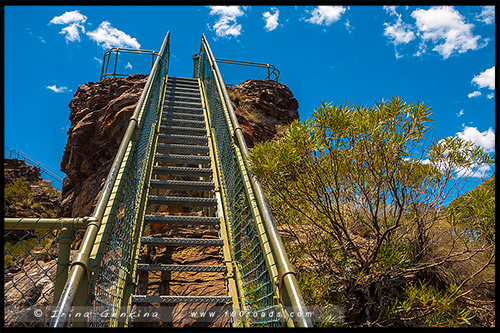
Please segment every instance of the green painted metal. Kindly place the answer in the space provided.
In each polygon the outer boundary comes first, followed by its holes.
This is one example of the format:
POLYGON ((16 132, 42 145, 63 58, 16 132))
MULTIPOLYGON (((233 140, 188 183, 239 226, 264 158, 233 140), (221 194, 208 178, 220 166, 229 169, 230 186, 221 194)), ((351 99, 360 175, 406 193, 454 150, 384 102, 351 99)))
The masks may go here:
MULTIPOLYGON (((6 294, 19 294, 18 299, 13 302, 10 298, 5 297, 4 304, 4 319, 11 326, 34 327, 47 326, 46 317, 29 318, 26 306, 33 305, 33 295, 40 295, 36 297, 41 303, 48 302, 56 303, 61 294, 68 275, 70 252, 71 245, 74 241, 73 235, 75 231, 85 230, 88 224, 88 218, 4 218, 4 290, 6 294), (50 272, 55 267, 55 279, 50 272), (49 264, 56 260, 56 265, 49 264), (45 283, 46 279, 50 280, 49 284, 45 283), (32 274, 34 269, 38 274, 32 274)), ((49 312, 49 309, 38 306, 38 311, 49 312)))
POLYGON ((60 191, 62 187, 63 181, 63 177, 60 172, 53 171, 49 168, 26 154, 20 151, 4 146, 4 159, 16 159, 24 161, 30 164, 39 168, 40 174, 45 178, 49 178, 49 180, 52 184, 51 185, 60 191))
MULTIPOLYGON (((83 218, 37 219, 5 219, 5 228, 13 230, 32 229, 59 230, 59 254, 50 327, 126 327, 130 324, 128 317, 114 317, 113 314, 130 312, 141 243, 141 238, 149 192, 149 180, 152 173, 161 171, 154 164, 167 85, 170 37, 167 33, 136 108, 131 118, 92 216, 83 218), (71 242, 74 230, 85 230, 80 246, 70 265, 69 260, 71 242), (76 319, 76 309, 88 311, 91 316, 76 319), (104 311, 111 315, 104 317, 100 315, 104 311)), ((221 235, 224 240, 223 255, 226 266, 226 279, 234 310, 255 313, 253 317, 235 318, 235 326, 263 326, 270 327, 289 326, 312 327, 308 317, 290 317, 289 311, 306 313, 293 267, 289 262, 262 190, 257 179, 249 173, 247 164, 248 150, 215 59, 204 35, 195 64, 195 75, 198 79, 202 100, 201 115, 205 120, 208 145, 212 169, 214 178, 208 189, 213 188, 216 200, 198 199, 204 203, 217 206, 217 214, 221 224, 221 235), (268 317, 269 312, 281 312, 281 316, 268 317)), ((192 145, 169 144, 176 149, 194 149, 192 145)), ((170 136, 182 141, 186 139, 183 135, 170 136)), ((190 167, 178 171, 192 172, 190 167)))
POLYGON ((304 316, 292 318, 286 314, 291 310, 297 313, 306 313, 307 311, 299 290, 294 270, 288 259, 261 187, 257 179, 249 174, 246 162, 248 155, 248 150, 218 67, 205 36, 203 36, 199 54, 195 58, 195 76, 201 79, 213 133, 213 137, 217 151, 216 155, 218 160, 216 164, 220 174, 223 200, 227 202, 224 206, 226 210, 224 215, 230 226, 229 235, 231 239, 233 255, 241 275, 238 282, 245 291, 242 301, 251 311, 264 313, 274 309, 281 309, 285 316, 284 322, 274 319, 259 320, 259 315, 252 319, 252 326, 278 326, 282 324, 289 326, 312 327, 310 319, 304 316))
POLYGON ((93 214, 94 220, 87 229, 78 253, 72 263, 71 270, 50 326, 55 327, 65 327, 78 289, 83 287, 81 281, 87 278, 89 291, 85 305, 90 307, 95 315, 91 315, 87 325, 94 327, 106 327, 119 325, 117 321, 98 315, 103 311, 116 312, 120 306, 131 275, 132 260, 135 256, 134 240, 142 223, 147 192, 146 178, 152 162, 153 151, 153 143, 158 133, 163 98, 166 86, 169 58, 169 33, 167 33, 160 51, 126 131, 93 214))
POLYGON ((130 73, 126 74, 117 72, 118 65, 119 59, 124 63, 128 62, 132 66, 128 60, 134 60, 135 73, 141 72, 137 70, 137 65, 142 65, 141 69, 148 72, 149 70, 153 68, 156 58, 159 53, 158 51, 123 48, 112 48, 104 53, 101 69, 100 80, 112 77, 125 77, 131 74, 130 73), (151 64, 145 62, 142 56, 144 55, 149 55, 153 58, 151 64), (111 62, 114 71, 108 73, 109 66, 111 62), (138 64, 137 62, 138 58, 142 60, 138 64), (113 61, 112 55, 116 55, 115 56, 113 61), (135 55, 139 55, 141 57, 135 57, 135 55))

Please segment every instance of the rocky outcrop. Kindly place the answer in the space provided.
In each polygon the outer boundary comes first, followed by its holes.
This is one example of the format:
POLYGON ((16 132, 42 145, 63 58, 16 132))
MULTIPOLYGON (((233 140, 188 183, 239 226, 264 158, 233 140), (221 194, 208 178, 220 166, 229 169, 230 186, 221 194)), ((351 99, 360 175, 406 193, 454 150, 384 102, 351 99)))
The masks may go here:
POLYGON ((298 103, 289 88, 285 85, 274 81, 254 80, 248 80, 240 84, 233 86, 228 89, 228 93, 232 102, 239 123, 242 128, 245 139, 249 148, 253 147, 258 142, 275 139, 279 135, 281 126, 289 124, 294 120, 299 119, 298 108, 298 103))
MULTIPOLYGON (((125 78, 109 78, 96 83, 91 82, 81 85, 69 105, 71 126, 68 132, 68 139, 61 164, 61 170, 66 173, 62 190, 62 198, 58 216, 79 217, 91 215, 128 123, 142 92, 147 77, 143 75, 132 75, 125 78)), ((254 144, 264 140, 270 140, 277 137, 280 127, 298 119, 298 103, 290 90, 284 84, 272 81, 248 80, 239 85, 233 86, 228 90, 234 109, 248 145, 251 149, 254 144)))
POLYGON ((69 105, 71 126, 68 132, 68 138, 61 164, 61 171, 66 173, 62 189, 62 198, 58 216, 71 217, 91 216, 92 212, 126 129, 147 79, 146 75, 132 75, 125 78, 109 78, 96 83, 91 82, 81 85, 69 105))
MULTIPOLYGON (((88 83, 80 86, 69 106, 71 126, 68 132, 68 139, 60 169, 67 174, 63 184, 61 207, 58 216, 79 217, 91 215, 129 121, 146 81, 146 76, 135 75, 120 79, 106 79, 97 83, 88 83)), ((230 88, 229 93, 249 147, 260 141, 276 138, 280 127, 298 118, 298 103, 289 89, 283 84, 275 82, 250 80, 230 88)), ((190 293, 200 295, 227 295, 223 273, 155 272, 140 272, 138 285, 139 293, 149 295, 160 294, 181 295, 190 293)), ((207 248, 200 250, 195 247, 184 247, 159 249, 149 253, 142 253, 143 259, 148 257, 151 262, 167 264, 220 264, 219 250, 207 248)), ((216 304, 207 303, 201 307, 190 305, 168 305, 171 309, 171 322, 133 322, 134 327, 169 326, 212 326, 223 327, 229 325, 228 317, 221 317, 209 322, 203 319, 189 318, 185 315, 193 310, 202 311, 216 308, 216 304)), ((147 232, 147 236, 204 238, 217 238, 217 230, 210 227, 195 227, 163 226, 159 229, 152 226, 147 232)), ((168 213, 186 213, 176 207, 168 207, 168 213)))
MULTIPOLYGON (((24 322, 31 324, 35 327, 44 327, 45 325, 40 319, 33 316, 33 311, 26 311, 31 307, 40 309, 52 305, 54 290, 54 284, 56 272, 58 243, 54 240, 58 234, 57 230, 16 230, 4 229, 4 327, 24 327, 24 322)), ((17 159, 4 159, 4 217, 24 217, 47 218, 56 217, 56 210, 60 200, 60 193, 52 186, 50 182, 42 179, 39 168, 17 159)))
POLYGON ((52 186, 50 181, 43 180, 40 174, 40 169, 21 160, 13 159, 4 159, 4 217, 55 217, 60 198, 60 193, 52 186))

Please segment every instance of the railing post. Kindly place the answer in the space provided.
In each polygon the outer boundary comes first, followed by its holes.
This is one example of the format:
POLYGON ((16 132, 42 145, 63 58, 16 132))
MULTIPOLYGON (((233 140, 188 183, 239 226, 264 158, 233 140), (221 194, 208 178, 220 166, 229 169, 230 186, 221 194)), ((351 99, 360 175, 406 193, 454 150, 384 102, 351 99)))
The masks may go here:
POLYGON ((113 77, 114 78, 116 77, 116 73, 118 58, 119 48, 117 48, 116 51, 116 55, 114 68, 113 77))
MULTIPOLYGON (((83 315, 88 313, 88 307, 89 287, 89 283, 88 276, 84 275, 80 282, 75 296, 74 303, 72 318, 73 318, 72 323, 72 327, 88 327, 88 316, 83 315)), ((99 313, 94 315, 100 315, 99 313)))
POLYGON ((104 77, 106 78, 108 71, 109 65, 111 54, 111 50, 106 53, 105 54, 105 58, 107 53, 106 71, 105 69, 104 77))
POLYGON ((68 276, 69 261, 71 244, 73 237, 74 232, 72 227, 68 226, 66 223, 61 229, 59 239, 59 246, 56 277, 53 304, 57 304, 58 302, 68 276))

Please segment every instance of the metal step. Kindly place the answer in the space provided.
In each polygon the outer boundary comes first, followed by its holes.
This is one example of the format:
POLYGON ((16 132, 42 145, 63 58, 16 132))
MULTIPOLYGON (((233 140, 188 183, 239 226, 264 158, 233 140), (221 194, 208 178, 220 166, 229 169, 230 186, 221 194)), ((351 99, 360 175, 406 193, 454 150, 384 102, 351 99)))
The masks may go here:
POLYGON ((187 77, 174 77, 170 76, 169 78, 169 82, 170 80, 175 81, 181 81, 194 82, 198 82, 198 80, 197 78, 187 77))
POLYGON ((141 245, 164 246, 222 246, 224 242, 220 239, 214 238, 180 238, 158 237, 141 237, 141 245))
POLYGON ((199 89, 199 88, 194 89, 190 89, 175 87, 177 88, 171 87, 173 88, 167 88, 165 98, 180 96, 181 97, 188 97, 201 99, 201 95, 199 89))
POLYGON ((161 132, 158 136, 158 142, 167 143, 183 144, 206 145, 208 144, 208 140, 206 136, 195 136, 189 135, 167 134, 161 134, 161 132))
POLYGON ((197 78, 193 78, 177 77, 169 77, 168 80, 168 82, 182 82, 193 83, 197 83, 198 81, 198 79, 197 78))
POLYGON ((169 112, 173 111, 174 112, 178 112, 196 114, 203 114, 203 109, 201 106, 193 107, 189 106, 171 105, 167 105, 163 107, 164 112, 169 112))
POLYGON ((144 223, 159 224, 168 224, 191 225, 219 225, 220 221, 218 217, 207 217, 189 216, 167 215, 145 215, 144 223))
POLYGON ((163 125, 165 126, 160 126, 160 133, 171 134, 195 135, 206 136, 207 133, 205 128, 187 127, 179 126, 163 125))
POLYGON ((201 106, 201 99, 198 98, 196 101, 186 101, 175 99, 171 99, 165 100, 165 105, 170 105, 174 104, 178 105, 197 106, 201 106))
POLYGON ((166 96, 185 96, 196 97, 201 98, 200 89, 198 86, 194 87, 182 86, 167 86, 167 88, 166 93, 165 91, 166 96))
POLYGON ((191 84, 177 83, 171 84, 173 83, 167 83, 167 92, 178 91, 183 91, 200 92, 200 89, 198 84, 191 84))
POLYGON ((209 177, 213 175, 212 168, 206 168, 186 167, 164 166, 153 166, 153 174, 156 175, 182 176, 199 177, 209 177))
POLYGON ((190 127, 205 128, 205 121, 186 120, 180 119, 163 119, 162 117, 162 124, 165 125, 169 125, 181 127, 190 127))
POLYGON ((173 111, 165 112, 162 119, 180 119, 189 120, 204 121, 204 116, 202 113, 200 114, 185 113, 173 111))
POLYGON ((187 155, 165 154, 155 154, 155 162, 170 163, 186 165, 210 165, 211 160, 209 156, 187 155))
POLYGON ((186 303, 231 303, 232 301, 230 296, 160 296, 138 295, 132 295, 132 303, 186 303))
POLYGON ((213 207, 217 205, 217 200, 214 198, 187 197, 156 196, 148 195, 148 204, 161 205, 175 206, 188 207, 213 207))
POLYGON ((214 189, 214 182, 190 181, 166 180, 160 180, 152 179, 150 182, 150 186, 153 188, 169 189, 176 190, 181 190, 202 191, 210 191, 214 189))
POLYGON ((184 154, 190 154, 188 155, 197 154, 208 154, 209 152, 209 147, 207 146, 182 145, 178 144, 158 144, 157 147, 157 152, 161 153, 184 154))
POLYGON ((172 94, 168 94, 165 96, 165 100, 167 103, 170 102, 174 103, 178 101, 181 102, 201 103, 201 99, 200 96, 189 96, 176 93, 172 94))
POLYGON ((176 107, 174 108, 184 107, 198 109, 198 110, 203 108, 202 107, 201 101, 199 102, 192 102, 176 100, 165 100, 164 108, 165 107, 176 107))
POLYGON ((147 271, 174 271, 205 272, 225 272, 226 270, 225 266, 221 265, 185 265, 163 264, 138 264, 137 267, 138 270, 147 271))

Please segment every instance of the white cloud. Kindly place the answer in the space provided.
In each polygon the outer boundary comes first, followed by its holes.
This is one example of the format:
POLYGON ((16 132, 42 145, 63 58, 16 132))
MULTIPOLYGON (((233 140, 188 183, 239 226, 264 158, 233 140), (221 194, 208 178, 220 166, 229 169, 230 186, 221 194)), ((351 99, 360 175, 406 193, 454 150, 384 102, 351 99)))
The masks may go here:
POLYGON ((468 94, 468 98, 471 98, 480 96, 482 93, 479 91, 475 91, 473 92, 468 94))
POLYGON ((84 32, 84 27, 78 24, 74 23, 72 24, 67 26, 63 28, 60 32, 60 34, 66 35, 65 38, 67 43, 70 42, 79 41, 77 42, 81 41, 80 35, 79 32, 79 28, 83 30, 81 31, 84 32))
POLYGON ((476 20, 477 20, 486 24, 493 24, 495 21, 495 7, 493 6, 483 6, 480 14, 476 16, 476 20))
POLYGON ((403 22, 400 14, 398 14, 396 10, 396 6, 384 6, 384 10, 392 16, 396 16, 397 18, 396 23, 391 24, 384 22, 385 29, 384 30, 384 35, 395 45, 395 50, 396 58, 402 58, 397 49, 397 45, 402 44, 407 44, 415 39, 415 35, 413 31, 413 27, 409 24, 403 22))
POLYGON ((471 127, 464 125, 464 128, 462 132, 458 132, 456 133, 458 137, 464 139, 464 140, 473 142, 484 149, 484 152, 489 153, 495 152, 495 134, 491 126, 487 131, 481 132, 475 127, 471 127))
POLYGON ((391 39, 395 45, 402 44, 406 44, 415 39, 415 35, 413 31, 411 31, 411 26, 402 22, 403 21, 399 18, 395 24, 391 25, 387 23, 383 23, 386 27, 384 30, 384 35, 391 39))
POLYGON ((456 175, 459 177, 482 178, 486 175, 486 174, 491 168, 489 164, 484 164, 478 165, 476 164, 472 166, 467 168, 468 167, 459 167, 455 168, 456 175))
POLYGON ((29 27, 25 29, 28 33, 29 34, 39 39, 41 43, 46 43, 46 42, 43 38, 42 36, 38 36, 33 33, 31 29, 31 27, 30 29, 29 27))
POLYGON ((349 21, 347 18, 346 21, 344 24, 348 32, 351 33, 354 28, 354 27, 351 26, 349 21))
POLYGON ((396 11, 396 6, 383 6, 383 9, 390 15, 392 15, 399 16, 396 11))
POLYGON ((461 109, 459 113, 457 113, 457 117, 461 117, 464 113, 464 112, 463 108, 462 111, 461 109))
MULTIPOLYGON (((477 165, 479 164, 474 164, 469 167, 454 167, 453 170, 457 177, 462 177, 481 178, 485 176, 487 172, 491 169, 490 165, 486 164, 477 165)), ((431 162, 429 158, 419 160, 420 163, 425 165, 429 164, 435 166, 439 171, 443 172, 450 168, 450 164, 446 161, 439 160, 435 162, 431 162)), ((407 161, 413 161, 409 158, 403 158, 407 161)))
POLYGON ((139 49, 141 46, 135 37, 134 38, 122 31, 112 27, 109 21, 103 21, 96 30, 92 31, 86 33, 89 38, 93 40, 97 43, 103 47, 103 49, 108 49, 114 47, 128 47, 136 49, 139 49))
POLYGON ((80 29, 84 34, 85 30, 83 24, 88 18, 77 10, 69 12, 66 12, 60 16, 54 17, 48 24, 68 25, 62 29, 59 33, 65 35, 66 43, 70 42, 81 41, 80 34, 80 29))
POLYGON ((488 88, 492 90, 495 90, 495 66, 492 67, 482 72, 478 75, 474 76, 472 83, 474 83, 481 88, 487 87, 488 88))
POLYGON ((126 66, 124 67, 127 69, 132 69, 132 66, 130 62, 127 62, 126 66))
POLYGON ((66 12, 60 16, 53 17, 49 24, 64 24, 79 23, 83 23, 87 20, 86 16, 81 14, 78 10, 74 10, 76 11, 66 12))
POLYGON ((68 88, 64 86, 62 87, 58 87, 55 85, 51 85, 53 86, 46 86, 46 88, 53 91, 54 92, 59 93, 63 93, 69 90, 68 89, 68 88))
POLYGON ((494 93, 491 93, 487 95, 487 98, 490 99, 494 98, 495 93, 494 95, 494 93))
POLYGON ((308 12, 312 15, 309 19, 306 19, 306 21, 314 24, 330 26, 334 22, 338 21, 346 10, 346 8, 342 6, 317 6, 312 12, 308 12))
POLYGON ((267 12, 263 13, 263 16, 266 22, 265 28, 267 31, 271 31, 275 30, 278 26, 279 25, 278 21, 279 17, 279 11, 278 9, 274 7, 270 9, 275 13, 267 12))
POLYGON ((239 6, 208 6, 211 10, 209 14, 210 16, 218 15, 219 18, 214 25, 212 29, 216 31, 216 35, 219 37, 236 37, 240 35, 242 26, 237 23, 237 18, 244 15, 244 13, 239 6))
POLYGON ((98 63, 102 65, 103 61, 103 60, 96 57, 92 58, 97 61, 98 62, 100 62, 98 63))
POLYGON ((418 30, 417 34, 422 40, 420 54, 424 52, 428 42, 434 45, 433 50, 441 54, 445 60, 455 52, 462 53, 472 50, 478 49, 486 45, 487 41, 479 46, 478 41, 482 36, 476 36, 471 32, 475 25, 464 22, 464 18, 454 7, 444 6, 438 7, 432 7, 428 10, 422 9, 415 10, 411 15, 416 21, 416 26, 418 30))

